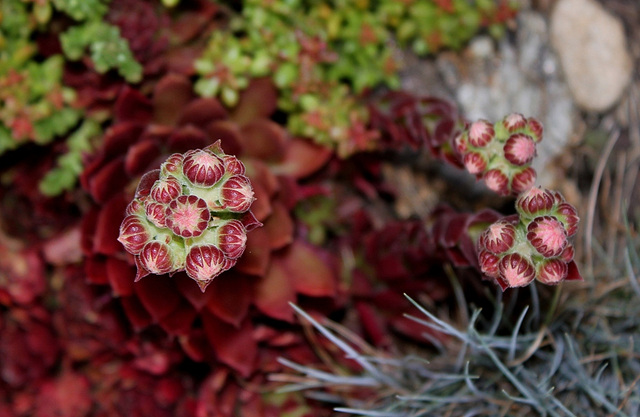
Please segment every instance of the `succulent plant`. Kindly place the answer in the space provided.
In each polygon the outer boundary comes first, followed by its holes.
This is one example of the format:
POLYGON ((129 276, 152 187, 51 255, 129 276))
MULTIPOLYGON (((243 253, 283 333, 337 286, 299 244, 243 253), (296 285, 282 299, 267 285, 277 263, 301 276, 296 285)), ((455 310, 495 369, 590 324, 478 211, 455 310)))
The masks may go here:
POLYGON ((139 330, 159 326, 164 332, 177 336, 183 349, 192 360, 224 363, 243 376, 250 376, 256 369, 259 345, 252 335, 261 318, 271 318, 280 324, 294 319, 287 303, 303 295, 331 304, 337 292, 336 277, 327 252, 311 245, 295 234, 295 223, 290 212, 301 194, 298 181, 319 169, 332 156, 328 150, 288 135, 283 128, 268 118, 275 107, 275 89, 267 79, 257 80, 242 94, 239 105, 230 114, 217 99, 194 98, 190 81, 184 76, 171 74, 159 81, 150 100, 134 89, 125 89, 117 100, 115 124, 106 131, 102 147, 88 163, 80 180, 96 203, 83 219, 83 243, 87 276, 90 282, 108 286, 121 305, 132 327, 139 330), (256 223, 242 214, 249 206, 257 221, 265 225, 243 236, 243 230, 256 223), (162 274, 136 281, 136 258, 139 273, 156 272, 162 274), (210 284, 204 294, 188 276, 210 284), (118 239, 120 224, 122 229, 121 239, 135 255, 128 255, 118 239), (252 196, 246 178, 251 179, 252 196), (168 276, 177 269, 186 270, 168 276))
POLYGON ((504 119, 493 124, 485 120, 481 120, 471 123, 465 131, 459 133, 454 140, 455 148, 461 157, 465 168, 471 173, 482 179, 489 188, 500 195, 517 195, 527 190, 533 186, 537 176, 530 164, 536 154, 536 144, 542 140, 542 126, 540 122, 533 118, 526 119, 519 113, 508 114, 504 119))
POLYGON ((545 284, 555 285, 565 280, 582 280, 574 260, 574 249, 569 239, 576 234, 579 219, 575 208, 569 204, 559 192, 547 190, 540 187, 534 187, 521 194, 516 201, 517 216, 495 222, 484 231, 478 241, 478 255, 482 272, 488 277, 496 281, 502 288, 526 286, 535 279, 545 284))

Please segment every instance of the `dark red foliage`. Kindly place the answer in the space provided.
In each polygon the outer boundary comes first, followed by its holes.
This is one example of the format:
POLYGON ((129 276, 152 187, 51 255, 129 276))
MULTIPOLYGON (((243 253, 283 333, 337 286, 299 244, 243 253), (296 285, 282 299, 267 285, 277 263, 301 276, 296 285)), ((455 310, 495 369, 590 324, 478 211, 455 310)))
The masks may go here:
POLYGON ((231 114, 217 100, 197 98, 192 94, 190 82, 183 76, 172 74, 159 81, 150 99, 130 88, 123 90, 115 104, 116 123, 106 131, 102 147, 87 165, 80 181, 96 202, 83 221, 83 248, 86 258, 86 273, 91 283, 110 286, 134 329, 142 330, 156 324, 170 335, 178 336, 185 352, 194 360, 220 361, 247 377, 257 368, 258 346, 252 336, 256 318, 267 317, 286 322, 293 322, 293 313, 288 303, 296 301, 298 295, 333 299, 337 292, 336 274, 331 263, 326 263, 320 249, 306 244, 295 236, 295 224, 290 212, 301 194, 296 181, 309 175, 324 165, 331 154, 326 150, 303 140, 290 137, 285 130, 266 117, 275 109, 275 91, 268 80, 256 80, 242 97, 238 108, 231 114), (248 233, 247 248, 235 267, 217 277, 203 294, 184 274, 149 276, 134 284, 135 270, 131 258, 117 240, 119 226, 142 174, 157 167, 171 154, 204 147, 220 139, 224 152, 237 155, 246 167, 246 174, 252 182, 256 199, 252 207, 255 217, 265 225, 248 233))
POLYGON ((406 146, 410 146, 414 149, 428 148, 432 155, 459 167, 463 166, 459 156, 455 151, 453 142, 455 135, 465 128, 465 121, 458 113, 457 108, 451 103, 442 99, 431 97, 418 97, 406 92, 396 91, 391 91, 379 99, 372 100, 369 105, 370 119, 371 126, 381 132, 381 141, 384 147, 392 149, 399 149, 406 146))

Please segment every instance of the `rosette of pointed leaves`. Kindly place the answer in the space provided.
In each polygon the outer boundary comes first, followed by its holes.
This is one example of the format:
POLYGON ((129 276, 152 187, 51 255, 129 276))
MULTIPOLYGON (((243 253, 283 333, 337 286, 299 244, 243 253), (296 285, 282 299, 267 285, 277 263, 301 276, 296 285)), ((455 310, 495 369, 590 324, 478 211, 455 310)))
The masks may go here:
POLYGON ((536 178, 536 171, 529 165, 536 154, 536 144, 542 140, 543 128, 541 123, 533 118, 526 118, 520 114, 514 113, 493 124, 485 120, 479 120, 471 123, 465 131, 457 135, 454 141, 456 150, 459 154, 466 169, 479 179, 483 179, 488 188, 501 195, 517 195, 529 189, 534 185, 536 178))
MULTIPOLYGON (((257 80, 242 94, 237 108, 231 113, 217 100, 194 97, 191 84, 185 76, 168 75, 157 83, 151 100, 133 89, 125 89, 118 98, 115 109, 116 123, 106 131, 102 147, 88 163, 80 181, 96 203, 83 219, 83 246, 87 275, 90 282, 110 286, 113 294, 120 302, 133 328, 141 330, 153 325, 178 338, 185 352, 196 361, 214 360, 228 365, 245 376, 254 371, 259 350, 253 335, 255 321, 267 317, 281 323, 293 321, 293 314, 288 303, 304 295, 313 300, 325 299, 331 304, 336 292, 335 274, 327 254, 295 235, 295 224, 290 212, 301 194, 298 181, 319 169, 332 156, 328 150, 288 135, 283 128, 268 118, 275 108, 275 90, 268 80, 257 80), (256 199, 251 208, 257 220, 265 225, 247 234, 246 249, 234 267, 223 273, 202 293, 185 272, 146 278, 134 283, 136 274, 134 260, 117 240, 127 207, 143 174, 156 168, 171 155, 205 148, 219 140, 224 151, 238 157, 246 167, 245 176, 250 179, 256 199)), ((173 195, 172 185, 153 190, 160 201, 173 195)), ((169 173, 172 169, 168 161, 164 168, 169 173)), ((205 175, 196 180, 209 181, 205 175)), ((240 255, 229 250, 229 256, 240 255)), ((148 216, 156 211, 150 207, 148 216)), ((148 185, 152 189, 156 179, 148 185)))
MULTIPOLYGON (((458 212, 448 206, 443 205, 436 208, 426 220, 401 220, 391 221, 378 228, 374 227, 361 210, 358 214, 356 223, 363 223, 359 227, 369 229, 353 241, 354 248, 362 251, 363 262, 353 274, 353 291, 355 302, 355 310, 360 320, 363 332, 375 346, 389 345, 390 341, 389 329, 419 342, 425 342, 424 327, 416 326, 415 322, 406 318, 405 314, 409 305, 404 294, 413 295, 426 294, 433 302, 444 302, 452 293, 443 265, 448 263, 457 268, 462 275, 465 267, 478 267, 475 243, 478 235, 490 224, 501 216, 493 210, 484 210, 474 214, 458 212)), ((445 338, 443 334, 432 334, 439 339, 445 338)))
POLYGON ((128 206, 125 217, 120 227, 120 234, 118 239, 129 253, 133 254, 138 271, 136 281, 149 274, 172 274, 185 270, 189 277, 197 282, 203 292, 216 276, 233 267, 246 248, 247 231, 261 225, 249 211, 255 198, 250 182, 245 175, 245 167, 236 157, 225 154, 217 142, 201 150, 190 150, 184 154, 176 153, 170 156, 158 170, 151 171, 143 176, 136 192, 134 200, 128 206))
POLYGON ((574 248, 569 239, 576 234, 579 220, 575 208, 567 202, 559 192, 535 187, 520 195, 516 202, 517 215, 497 221, 487 228, 478 239, 478 257, 481 271, 488 277, 498 283, 502 289, 526 286, 535 280, 548 285, 556 285, 565 280, 582 280, 574 259, 574 248))
POLYGON ((386 94, 380 99, 371 100, 369 104, 370 120, 371 126, 382 133, 380 141, 382 148, 398 149, 405 146, 417 149, 427 147, 433 156, 460 167, 462 166, 453 144, 453 138, 465 128, 465 121, 459 114, 457 108, 451 103, 445 100, 433 97, 418 97, 406 92, 393 91, 386 94))

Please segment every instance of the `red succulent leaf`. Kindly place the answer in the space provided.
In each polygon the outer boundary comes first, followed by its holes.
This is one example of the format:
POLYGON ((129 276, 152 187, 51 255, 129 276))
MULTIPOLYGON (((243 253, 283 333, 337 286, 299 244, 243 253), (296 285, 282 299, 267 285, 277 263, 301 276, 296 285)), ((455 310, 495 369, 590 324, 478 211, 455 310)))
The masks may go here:
POLYGON ((125 86, 118 96, 114 106, 114 117, 117 122, 127 122, 129 121, 143 124, 147 124, 152 120, 153 110, 151 102, 143 95, 139 91, 128 86, 125 86))
POLYGON ((148 140, 143 140, 130 146, 125 157, 125 170, 131 177, 140 175, 148 171, 148 167, 160 156, 161 151, 157 143, 150 139, 148 140))
POLYGON ((374 308, 370 304, 360 301, 356 301, 355 308, 364 331, 368 339, 371 340, 374 346, 390 346, 392 342, 390 335, 388 332, 386 322, 374 308))
POLYGON ((236 327, 240 327, 240 324, 247 315, 253 296, 252 279, 242 274, 230 272, 224 279, 214 280, 207 289, 207 293, 213 294, 208 300, 207 309, 222 320, 236 327))
POLYGON ((89 380, 83 375, 77 374, 70 370, 65 370, 62 374, 55 379, 50 379, 46 380, 40 385, 35 406, 34 415, 39 417, 54 416, 77 416, 79 417, 88 416, 93 404, 89 380))
POLYGON ((112 255, 121 251, 122 247, 118 240, 119 226, 122 222, 125 211, 127 206, 127 202, 123 195, 117 195, 104 204, 96 219, 95 228, 93 234, 93 243, 91 249, 93 253, 108 255, 112 255))
POLYGON ((220 320, 211 314, 204 312, 202 318, 205 332, 210 343, 213 347, 219 360, 232 368, 245 377, 249 376, 255 369, 255 365, 258 349, 252 335, 253 328, 249 320, 244 320, 239 329, 234 326, 220 320))
POLYGON ((574 262, 576 261, 570 261, 568 264, 568 271, 566 279, 567 281, 571 281, 575 280, 578 281, 582 281, 584 280, 580 273, 576 263, 574 262))
POLYGON ((198 313, 190 303, 183 299, 179 306, 168 315, 162 318, 159 323, 162 328, 170 335, 176 336, 179 335, 186 335, 191 331, 192 324, 198 315, 198 313))
POLYGON ((289 212, 280 201, 275 201, 272 205, 273 210, 271 214, 264 223, 264 228, 267 232, 269 236, 270 249, 275 250, 280 249, 292 243, 293 242, 294 228, 293 220, 289 212))
POLYGON ((191 150, 204 148, 205 146, 209 144, 210 139, 206 135, 206 134, 199 129, 190 125, 177 128, 172 131, 167 140, 167 149, 171 152, 185 153, 191 150))
POLYGON ((218 100, 209 98, 201 98, 191 101, 183 110, 177 125, 186 126, 190 124, 200 128, 205 128, 211 123, 217 120, 226 120, 228 117, 228 113, 218 100))
POLYGON ((141 302, 139 298, 131 296, 132 297, 122 297, 120 298, 123 309, 134 330, 139 331, 145 328, 153 322, 152 317, 141 302))
POLYGON ((268 117, 276 110, 277 104, 277 90, 270 76, 261 78, 252 79, 248 87, 241 92, 239 98, 238 103, 234 109, 231 116, 234 121, 241 125, 246 124, 253 120, 268 117))
POLYGON ((319 248, 315 248, 303 241, 297 241, 288 247, 282 257, 278 256, 273 261, 281 261, 285 270, 289 273, 289 277, 293 277, 292 284, 295 291, 301 294, 317 297, 331 297, 336 295, 336 274, 331 268, 326 257, 326 253, 322 253, 319 248))
POLYGON ((277 258, 272 260, 268 270, 264 276, 259 278, 255 284, 255 298, 254 303, 259 310, 268 316, 276 319, 290 322, 294 320, 293 310, 288 303, 296 301, 296 293, 287 267, 281 259, 277 258))
POLYGON ((244 142, 241 136, 240 127, 234 122, 227 120, 219 120, 209 123, 205 129, 205 131, 210 138, 216 138, 216 140, 220 141, 221 146, 229 155, 241 155, 244 151, 244 142))
POLYGON ((124 157, 119 157, 100 167, 99 171, 95 172, 89 181, 88 187, 91 195, 97 203, 105 203, 113 196, 127 185, 129 180, 125 172, 124 157))
POLYGON ((247 245, 245 252, 236 265, 235 269, 248 275, 261 276, 265 274, 269 265, 271 254, 268 232, 263 228, 257 228, 247 235, 247 245))
POLYGON ((181 297, 179 292, 175 290, 175 287, 170 278, 165 275, 142 280, 134 284, 135 293, 147 312, 152 316, 155 322, 159 322, 177 309, 181 302, 181 297))
POLYGON ((304 178, 316 172, 329 161, 333 154, 329 148, 311 142, 300 138, 293 138, 289 143, 285 151, 283 158, 275 168, 279 174, 289 175, 295 178, 304 178))
POLYGON ((192 85, 188 78, 177 74, 168 74, 160 79, 154 88, 153 97, 153 119, 157 124, 175 126, 181 114, 177 109, 183 109, 194 97, 192 85))
POLYGON ((128 262, 115 258, 108 258, 106 262, 106 273, 110 283, 113 295, 117 297, 128 296, 132 295, 134 292, 134 281, 136 274, 136 272, 128 262))
POLYGON ((244 142, 244 151, 247 156, 267 162, 267 163, 278 162, 282 160, 287 146, 290 139, 286 131, 283 127, 268 119, 255 119, 241 126, 242 138, 244 142))
POLYGON ((160 176, 160 169, 156 169, 146 173, 140 178, 135 194, 135 198, 139 198, 149 196, 151 189, 160 176))

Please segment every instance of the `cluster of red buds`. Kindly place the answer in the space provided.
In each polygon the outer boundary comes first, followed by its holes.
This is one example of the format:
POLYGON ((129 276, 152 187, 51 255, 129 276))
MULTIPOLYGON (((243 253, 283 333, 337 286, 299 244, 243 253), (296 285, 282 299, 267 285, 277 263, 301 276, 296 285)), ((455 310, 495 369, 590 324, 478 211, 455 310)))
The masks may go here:
POLYGON ((525 191, 532 187, 536 180, 536 171, 529 165, 536 154, 536 144, 542 140, 543 126, 539 121, 533 118, 525 118, 522 114, 514 113, 493 124, 485 120, 479 120, 469 125, 468 129, 458 135, 455 139, 455 148, 462 158, 465 168, 479 179, 483 179, 490 189, 501 195, 516 195, 525 191))
POLYGON ((133 254, 138 271, 136 281, 149 274, 172 274, 184 270, 190 278, 196 281, 203 292, 216 276, 234 266, 245 250, 248 231, 261 225, 249 210, 255 198, 250 181, 245 175, 245 166, 236 157, 224 154, 218 142, 203 149, 191 150, 183 154, 173 154, 162 164, 160 169, 149 172, 142 177, 134 198, 127 208, 118 239, 129 253, 133 254))
POLYGON ((488 277, 495 280, 504 289, 511 287, 520 287, 528 285, 535 279, 545 284, 554 285, 566 280, 582 280, 574 261, 574 248, 569 239, 576 234, 579 220, 576 210, 559 192, 535 187, 521 194, 516 201, 516 208, 518 215, 503 219, 496 222, 483 232, 478 241, 478 255, 481 271, 488 277))

